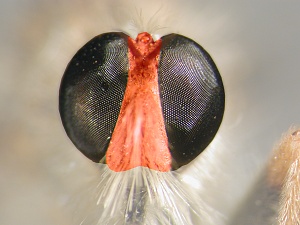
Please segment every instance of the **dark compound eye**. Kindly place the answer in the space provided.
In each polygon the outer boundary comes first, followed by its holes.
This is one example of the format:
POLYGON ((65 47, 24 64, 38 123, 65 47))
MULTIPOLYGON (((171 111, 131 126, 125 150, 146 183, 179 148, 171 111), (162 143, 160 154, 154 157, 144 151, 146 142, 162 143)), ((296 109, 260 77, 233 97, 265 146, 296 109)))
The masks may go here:
POLYGON ((166 36, 162 37, 162 46, 158 71, 158 76, 163 113, 171 151, 172 155, 179 167, 188 163, 198 156, 207 146, 211 142, 220 126, 223 117, 225 98, 224 90, 221 77, 212 59, 209 55, 202 47, 192 40, 177 34, 171 34, 166 36))
POLYGON ((127 82, 128 68, 128 57, 127 36, 120 33, 109 33, 97 36, 90 41, 78 51, 68 65, 61 82, 59 101, 59 108, 63 124, 68 135, 77 148, 85 155, 93 161, 98 162, 104 157, 113 131, 118 117, 127 82))
POLYGON ((117 171, 127 170, 138 166, 142 166, 161 171, 166 171, 178 168, 189 163, 203 151, 215 136, 223 117, 225 97, 222 81, 216 66, 207 52, 200 46, 192 40, 177 34, 171 34, 163 37, 155 42, 148 33, 142 33, 134 40, 122 33, 107 33, 95 37, 79 50, 68 65, 61 82, 59 102, 59 108, 63 124, 68 135, 77 148, 90 159, 96 162, 107 163, 112 170, 117 171))

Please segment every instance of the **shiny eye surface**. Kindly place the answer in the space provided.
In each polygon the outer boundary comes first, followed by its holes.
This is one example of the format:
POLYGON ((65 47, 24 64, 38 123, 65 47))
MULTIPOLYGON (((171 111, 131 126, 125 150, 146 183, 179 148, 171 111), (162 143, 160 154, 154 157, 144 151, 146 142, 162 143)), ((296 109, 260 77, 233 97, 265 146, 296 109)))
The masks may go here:
POLYGON ((189 163, 201 153, 213 139, 221 123, 224 111, 225 95, 221 77, 213 61, 207 52, 193 40, 177 34, 166 35, 155 42, 148 33, 142 33, 140 37, 147 38, 148 42, 138 42, 122 33, 104 33, 92 39, 77 52, 68 65, 62 79, 59 98, 59 108, 63 124, 67 134, 71 140, 82 153, 95 162, 107 163, 112 170, 119 171, 127 170, 139 166, 143 166, 162 171, 178 168, 189 163))

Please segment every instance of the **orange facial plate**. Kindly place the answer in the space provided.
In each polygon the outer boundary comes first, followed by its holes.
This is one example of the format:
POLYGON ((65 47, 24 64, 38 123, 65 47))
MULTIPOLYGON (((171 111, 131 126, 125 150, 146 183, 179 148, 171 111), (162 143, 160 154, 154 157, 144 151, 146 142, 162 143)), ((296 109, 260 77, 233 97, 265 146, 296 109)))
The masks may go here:
POLYGON ((158 75, 157 70, 161 44, 161 40, 154 41, 149 33, 144 32, 139 34, 135 40, 128 38, 129 55, 129 69, 127 85, 119 116, 106 154, 106 162, 110 169, 117 172, 124 171, 140 166, 147 167, 154 170, 165 172, 171 170, 171 155, 168 146, 168 142, 162 112, 158 86, 158 75))

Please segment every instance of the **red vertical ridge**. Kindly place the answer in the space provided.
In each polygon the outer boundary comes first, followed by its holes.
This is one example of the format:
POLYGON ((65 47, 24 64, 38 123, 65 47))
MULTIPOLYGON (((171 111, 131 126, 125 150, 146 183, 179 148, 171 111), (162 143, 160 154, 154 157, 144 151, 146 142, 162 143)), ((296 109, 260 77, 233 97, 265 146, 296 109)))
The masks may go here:
POLYGON ((161 40, 154 41, 149 33, 144 32, 139 34, 135 40, 128 38, 129 55, 129 67, 128 80, 119 116, 106 154, 106 161, 110 169, 117 172, 128 170, 140 166, 164 172, 171 170, 171 155, 168 146, 168 142, 164 124, 159 94, 158 83, 158 75, 157 70, 161 44, 161 40))

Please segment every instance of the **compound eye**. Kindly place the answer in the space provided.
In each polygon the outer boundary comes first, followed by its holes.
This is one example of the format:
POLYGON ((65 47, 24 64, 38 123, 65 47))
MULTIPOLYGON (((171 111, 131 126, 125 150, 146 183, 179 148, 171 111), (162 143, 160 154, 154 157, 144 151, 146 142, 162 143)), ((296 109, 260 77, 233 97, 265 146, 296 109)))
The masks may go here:
POLYGON ((95 162, 99 162, 105 160, 105 154, 119 114, 127 82, 128 70, 128 51, 127 42, 128 36, 122 33, 106 33, 95 37, 82 47, 75 55, 69 63, 66 69, 61 82, 59 100, 59 109, 62 121, 67 134, 76 147, 87 157, 95 162))
POLYGON ((171 34, 161 38, 162 40, 162 46, 160 56, 160 62, 158 70, 158 75, 162 108, 167 132, 170 149, 173 160, 173 167, 178 166, 186 165, 199 155, 208 145, 213 139, 220 126, 223 116, 225 104, 225 96, 224 89, 221 77, 215 64, 209 54, 198 44, 192 40, 183 36, 176 34, 171 34))

